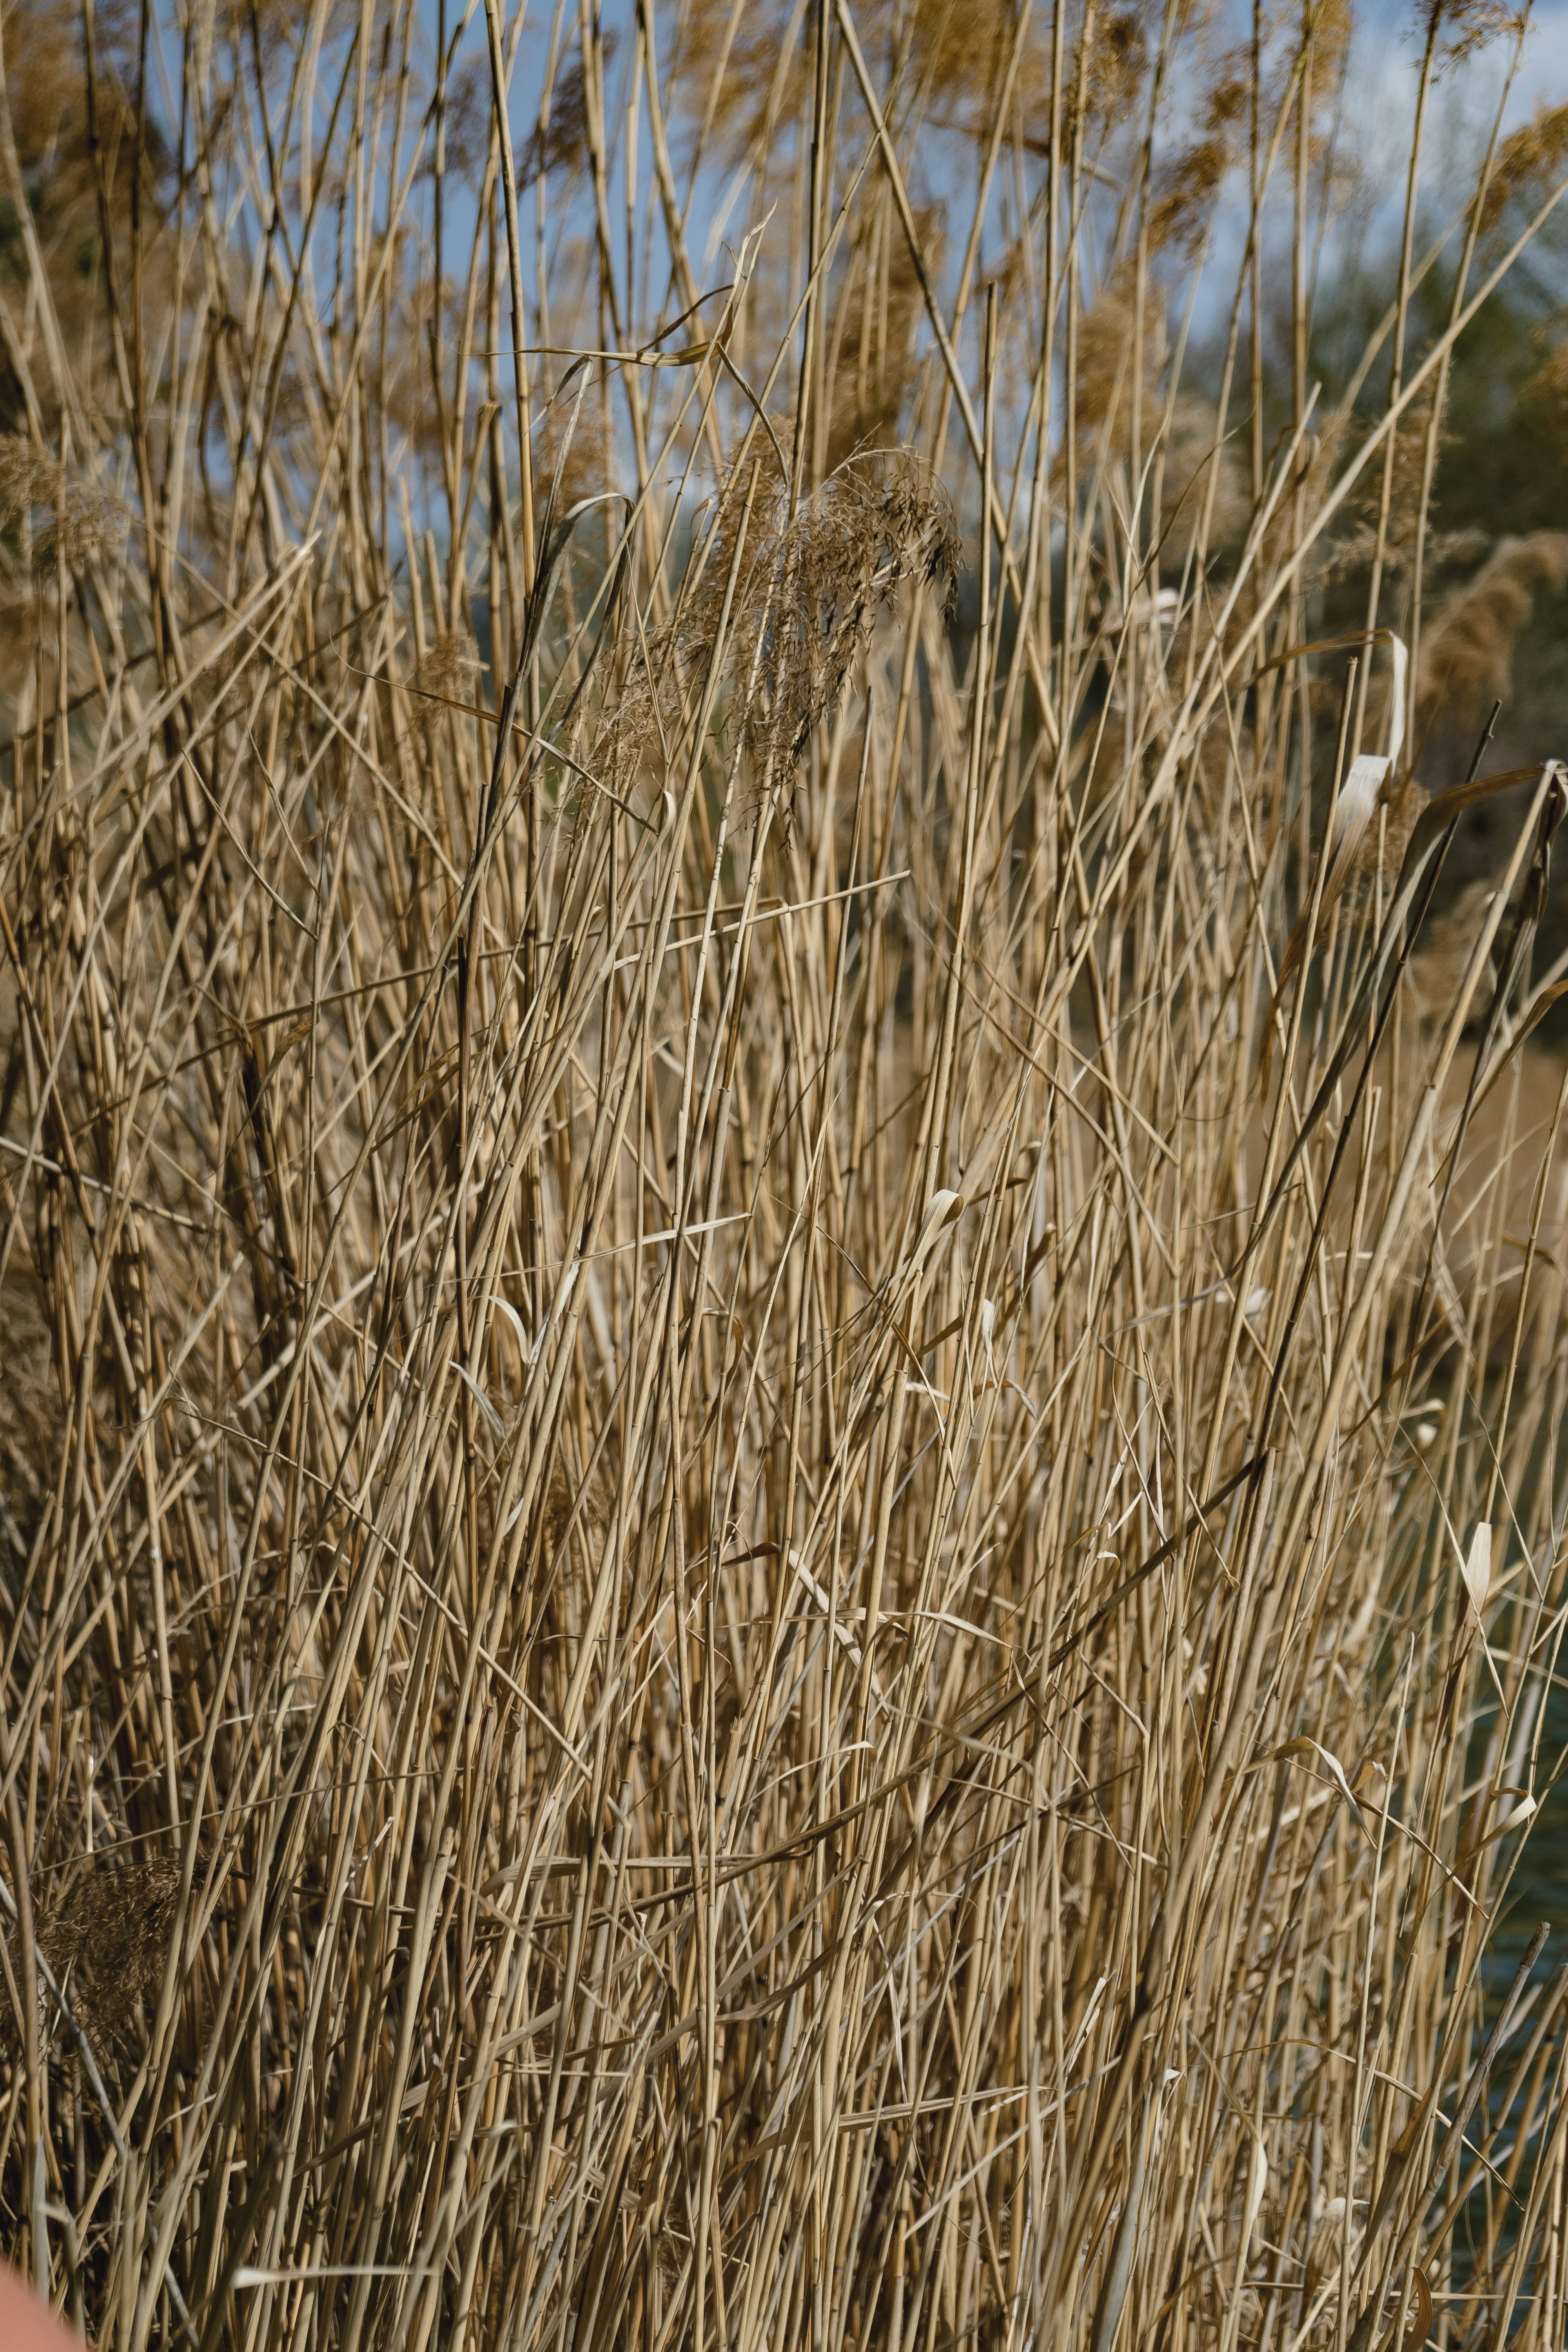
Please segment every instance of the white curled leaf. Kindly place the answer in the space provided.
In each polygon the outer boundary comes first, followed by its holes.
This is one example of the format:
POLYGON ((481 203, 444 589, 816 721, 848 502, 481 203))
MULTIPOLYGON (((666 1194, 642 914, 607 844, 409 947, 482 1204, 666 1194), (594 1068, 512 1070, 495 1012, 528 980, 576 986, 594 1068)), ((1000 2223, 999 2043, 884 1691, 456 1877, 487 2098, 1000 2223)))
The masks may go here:
POLYGON ((840 1619, 835 1614, 830 1595, 792 1549, 789 1558, 795 1575, 824 1614, 832 1620, 837 1638, 857 1665, 861 1663, 861 1653, 840 1619))
POLYGON ((507 1300, 496 1294, 489 1294, 488 1302, 506 1317, 513 1328, 524 1365, 531 1364, 533 1349, 527 1329, 518 1311, 507 1300))
POLYGON ((1393 672, 1389 714, 1387 764, 1390 769, 1396 768, 1403 746, 1405 725, 1405 710, 1409 655, 1405 641, 1396 634, 1390 633, 1393 672))
POLYGON ((941 1232, 962 1213, 964 1202, 962 1195, 953 1189, 940 1188, 932 1194, 910 1255, 910 1263, 917 1269, 921 1266, 941 1232))
MULTIPOLYGON (((806 1567, 793 1546, 789 1553, 790 1567, 795 1576, 831 1624, 837 1640, 854 1665, 859 1669, 863 1661, 863 1653, 835 1610, 829 1593, 806 1567)), ((877 1676, 873 1674, 870 1679, 870 1687, 879 1703, 882 1703, 882 1690, 877 1676)))
POLYGON ((1370 825, 1389 762, 1363 751, 1360 758, 1350 762, 1350 774, 1340 788, 1340 795, 1333 805, 1333 823, 1328 830, 1328 848, 1333 860, 1323 886, 1323 916, 1340 895, 1363 834, 1370 825))
MULTIPOLYGON (((1330 829, 1334 876, 1342 877, 1373 817, 1380 791, 1397 765, 1404 741, 1409 649, 1403 639, 1390 632, 1392 664, 1386 754, 1359 756, 1353 761, 1337 799, 1330 829)), ((1325 890, 1325 911, 1337 881, 1325 890)))
MULTIPOLYGON (((1326 847, 1327 866, 1316 915, 1320 936, 1354 867, 1355 857, 1374 813, 1381 790, 1393 771, 1403 749, 1408 651, 1403 640, 1389 633, 1393 662, 1387 753, 1381 755, 1365 754, 1356 757, 1343 780, 1331 814, 1326 847)), ((1312 925, 1312 908, 1310 902, 1299 918, 1279 968, 1270 1015, 1279 1010, 1286 983, 1303 958, 1312 925)), ((1271 1027, 1265 1025, 1263 1067, 1267 1078, 1271 1027)))
POLYGON ((1242 2240, 1244 2245, 1248 2242, 1266 2193, 1268 2171, 1267 2153, 1261 2136, 1255 2133, 1249 2162, 1246 2209, 1243 2226, 1242 2240))
POLYGON ((1323 1765, 1346 1801, 1359 1827, 1369 1836, 1360 1806, 1340 1760, 1332 1752, 1310 1738, 1301 1736, 1289 1741, 1274 1752, 1271 1760, 1278 1761, 1309 1754, 1317 1758, 1323 1765))
POLYGON ((1466 1589, 1479 1624, 1489 1596, 1491 1579, 1491 1528, 1489 1522, 1478 1522, 1468 1552, 1463 1558, 1462 1570, 1466 1589))

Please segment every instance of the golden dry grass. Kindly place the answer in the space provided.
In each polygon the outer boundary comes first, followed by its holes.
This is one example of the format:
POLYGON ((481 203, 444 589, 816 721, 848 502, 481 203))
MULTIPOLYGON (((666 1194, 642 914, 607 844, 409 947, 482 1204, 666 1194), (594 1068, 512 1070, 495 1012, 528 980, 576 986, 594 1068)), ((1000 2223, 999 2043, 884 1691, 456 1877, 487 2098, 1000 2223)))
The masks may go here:
POLYGON ((1500 548, 1422 633, 1422 561, 1449 352, 1556 194, 1554 121, 1489 150, 1463 217, 1447 329, 1422 342, 1411 324, 1427 94, 1491 19, 1430 17, 1390 314, 1344 383, 1309 381, 1310 253, 1344 194, 1331 126, 1352 54, 1344 10, 1281 18, 1255 53, 1194 12, 637 6, 624 20, 283 5, 57 22, 26 0, 5 16, 0 872, 0 2238, 100 2347, 1023 2352, 1406 2352, 1559 2346, 1568 2296, 1568 1976, 1497 1958, 1521 1838, 1558 1766, 1544 1723, 1568 1598, 1558 1437, 1568 1379, 1563 1089, 1529 1037, 1560 986, 1531 955, 1568 784, 1549 764, 1486 890, 1432 913, 1453 822, 1495 779, 1431 800, 1410 774, 1417 718, 1502 680, 1529 589, 1562 573, 1557 541, 1500 548), (1214 373, 1194 380, 1186 292, 1226 204, 1251 222, 1214 373), (1313 643, 1337 549, 1366 591, 1353 656, 1313 643), (1292 285, 1287 336, 1263 333, 1264 267, 1292 285))

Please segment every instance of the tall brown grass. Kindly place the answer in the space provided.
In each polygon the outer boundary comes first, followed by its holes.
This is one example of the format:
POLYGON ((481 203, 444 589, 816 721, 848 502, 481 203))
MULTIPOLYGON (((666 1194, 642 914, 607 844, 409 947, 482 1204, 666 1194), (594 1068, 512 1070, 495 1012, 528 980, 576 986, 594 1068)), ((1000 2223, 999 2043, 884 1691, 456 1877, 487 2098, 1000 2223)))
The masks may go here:
POLYGON ((0 2231, 11 2257, 101 2347, 426 2347, 1358 2352, 1561 2344, 1568 2296, 1568 1976, 1508 1920, 1522 1841, 1558 1767, 1544 1719, 1568 1601, 1558 1435, 1568 1384, 1564 1090, 1527 1038, 1561 984, 1531 966, 1565 772, 1531 772, 1525 826, 1446 931, 1426 920, 1454 822, 1496 779, 1429 800, 1410 770, 1446 689, 1500 684, 1529 587, 1562 574, 1560 543, 1500 548, 1421 634, 1423 546, 1450 352, 1559 194, 1553 127, 1489 147, 1446 256, 1447 327, 1416 335, 1432 89, 1491 23, 1434 9, 1411 50, 1416 101, 1388 315, 1344 382, 1312 381, 1312 293, 1345 192, 1348 17, 1315 7, 1237 28, 1197 9, 799 6, 516 12, 316 0, 80 16, 18 0, 1 24, 2 1089, 0 2231), (1354 564, 1354 646, 1321 646, 1323 584, 1354 564), (1412 646, 1403 751, 1392 740, 1390 629, 1412 646))

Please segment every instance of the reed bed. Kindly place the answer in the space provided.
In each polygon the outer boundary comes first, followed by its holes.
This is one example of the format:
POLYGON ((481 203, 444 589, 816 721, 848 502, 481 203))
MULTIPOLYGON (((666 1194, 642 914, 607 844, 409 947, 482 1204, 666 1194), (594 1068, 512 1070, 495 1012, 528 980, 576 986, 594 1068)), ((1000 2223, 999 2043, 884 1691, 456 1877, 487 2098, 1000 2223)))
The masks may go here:
POLYGON ((1523 610, 1568 557, 1551 534, 1487 553, 1443 601, 1429 505, 1452 350, 1553 205, 1568 120, 1490 136, 1457 215, 1432 219, 1422 177, 1437 88, 1479 45, 1517 62, 1520 26, 1451 8, 1421 18, 1388 314, 1331 381, 1315 372, 1313 302, 1346 203, 1353 27, 1337 5, 1234 26, 1187 7, 679 6, 187 5, 74 20, 21 0, 4 16, 3 463, 3 1255, 0 2210, 9 2255, 101 2347, 1061 2348, 1357 2352, 1557 2347, 1568 2315, 1568 1969, 1509 1909, 1521 1845, 1559 1766, 1544 1717, 1564 1623, 1565 1090, 1531 1034, 1561 987, 1531 957, 1568 777, 1532 768, 1494 877, 1446 918, 1436 891, 1456 819, 1490 792, 1485 705, 1523 610), (1473 749, 1468 783, 1431 798, 1416 772, 1444 726, 1473 749), (1415 291, 1438 270, 1447 323, 1416 331, 1415 291))

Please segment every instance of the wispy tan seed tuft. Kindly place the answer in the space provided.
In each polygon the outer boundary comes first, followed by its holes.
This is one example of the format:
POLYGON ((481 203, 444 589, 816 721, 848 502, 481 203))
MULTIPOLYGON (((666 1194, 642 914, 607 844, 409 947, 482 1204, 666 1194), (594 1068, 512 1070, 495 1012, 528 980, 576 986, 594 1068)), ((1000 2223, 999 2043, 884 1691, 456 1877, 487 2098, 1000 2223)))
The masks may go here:
POLYGON ((700 581, 666 626, 629 646, 626 680, 595 741, 594 761, 609 769, 624 792, 639 771, 659 762, 682 738, 693 697, 717 652, 726 681, 726 724, 742 726, 757 768, 784 786, 813 729, 836 709, 875 620, 904 583, 920 578, 932 584, 944 609, 958 574, 959 546, 951 508, 940 485, 918 464, 896 453, 891 458, 860 457, 845 463, 792 520, 781 509, 752 520, 732 601, 728 635, 719 640, 726 587, 744 502, 733 482, 712 503, 700 581))
POLYGON ((1502 540, 1474 577, 1449 596, 1423 639, 1416 705, 1430 718, 1444 709, 1463 716, 1491 698, 1506 699, 1510 692, 1512 648, 1542 593, 1560 592, 1568 577, 1568 532, 1542 530, 1502 540))
POLYGON ((1568 161, 1568 103, 1551 106, 1542 99, 1532 119, 1505 138, 1499 147, 1482 208, 1482 227, 1496 227, 1513 202, 1539 203, 1562 176, 1568 161))
MULTIPOLYGON (((1497 889, 1496 880, 1482 878, 1468 883, 1447 908, 1428 919, 1419 943, 1408 961, 1408 978, 1413 1003, 1422 1021, 1434 1022, 1445 1016, 1460 986, 1475 943, 1477 929, 1497 889)), ((1480 982, 1482 999, 1494 982, 1489 967, 1480 982)))
MULTIPOLYGON (((101 1855, 51 1896, 35 1898, 34 1935, 74 2016, 102 2061, 116 2056, 137 2027, 138 2011, 156 1992, 162 1981, 176 1911, 182 1868, 179 1860, 160 1858, 121 1865, 101 1855)), ((15 2020, 7 2013, 5 2026, 15 2050, 15 2020)), ((19 1958, 15 1932, 10 1939, 13 1973, 19 1958)), ((46 2025, 55 2004, 46 1994, 42 2012, 46 2025)))
POLYGON ((23 534, 30 545, 32 574, 46 581, 61 562, 73 570, 113 550, 124 537, 130 516, 117 495, 56 458, 40 456, 20 436, 0 436, 0 533, 23 534))
POLYGON ((413 682, 421 697, 430 698, 420 715, 431 725, 439 718, 440 702, 472 703, 482 669, 475 640, 464 630, 446 631, 435 638, 416 664, 413 682))
MULTIPOLYGON (((851 299, 842 306, 835 323, 837 349, 828 407, 827 473, 835 473, 849 457, 895 442, 905 395, 910 380, 915 342, 925 302, 907 238, 895 226, 892 234, 880 236, 870 247, 856 278, 851 299)), ((942 216, 939 206, 924 206, 916 217, 922 246, 932 257, 941 257, 942 216)))

